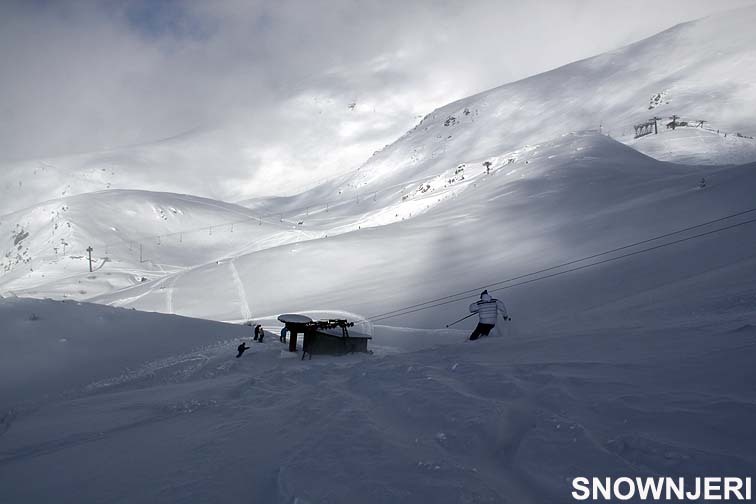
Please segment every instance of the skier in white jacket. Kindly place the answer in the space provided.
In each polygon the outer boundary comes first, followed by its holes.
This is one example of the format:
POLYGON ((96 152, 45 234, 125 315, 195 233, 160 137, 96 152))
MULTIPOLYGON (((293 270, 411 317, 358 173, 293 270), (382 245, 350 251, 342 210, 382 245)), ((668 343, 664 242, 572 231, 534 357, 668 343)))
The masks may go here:
POLYGON ((487 336, 495 326, 498 314, 501 313, 503 320, 511 320, 508 316, 505 305, 499 300, 492 298, 485 289, 480 296, 480 300, 470 305, 469 309, 471 313, 478 313, 479 317, 479 322, 469 339, 474 340, 478 339, 480 335, 487 336))

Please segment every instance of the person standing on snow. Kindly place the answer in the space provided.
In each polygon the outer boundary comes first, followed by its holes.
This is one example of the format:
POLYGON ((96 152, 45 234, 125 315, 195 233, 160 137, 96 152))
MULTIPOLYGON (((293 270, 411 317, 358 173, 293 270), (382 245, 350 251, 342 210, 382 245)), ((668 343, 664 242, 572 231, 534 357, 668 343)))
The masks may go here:
POLYGON ((499 312, 505 322, 512 319, 508 317, 505 305, 499 300, 492 298, 485 289, 480 296, 480 301, 470 304, 469 311, 472 313, 478 313, 479 317, 479 322, 475 329, 468 339, 473 340, 477 340, 482 335, 487 336, 495 326, 499 312))

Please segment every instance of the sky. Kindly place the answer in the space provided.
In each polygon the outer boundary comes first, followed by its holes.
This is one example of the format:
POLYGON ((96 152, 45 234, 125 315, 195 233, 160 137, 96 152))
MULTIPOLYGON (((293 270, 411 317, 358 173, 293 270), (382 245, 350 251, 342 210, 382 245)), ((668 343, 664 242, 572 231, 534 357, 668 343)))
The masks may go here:
POLYGON ((0 0, 0 161, 42 158, 153 142, 170 137, 195 134, 217 152, 229 152, 233 162, 249 169, 262 164, 323 174, 355 168, 375 150, 395 140, 427 113, 451 101, 630 43, 682 22, 727 9, 753 4, 754 0, 633 0, 548 0, 538 1, 506 0, 366 1, 344 0, 220 0, 210 1, 104 0, 100 1, 0 0))

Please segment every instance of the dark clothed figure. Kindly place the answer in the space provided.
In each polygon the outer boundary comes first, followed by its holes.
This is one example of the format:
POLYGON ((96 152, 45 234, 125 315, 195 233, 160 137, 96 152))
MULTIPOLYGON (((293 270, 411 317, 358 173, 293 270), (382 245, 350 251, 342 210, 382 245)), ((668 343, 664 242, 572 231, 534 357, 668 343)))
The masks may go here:
POLYGON ((488 336, 490 332, 495 326, 495 324, 489 324, 479 323, 469 338, 471 340, 477 340, 481 336, 488 336))
POLYGON ((243 342, 237 347, 238 353, 236 357, 237 358, 241 357, 244 352, 245 351, 251 347, 247 347, 245 342, 243 342))

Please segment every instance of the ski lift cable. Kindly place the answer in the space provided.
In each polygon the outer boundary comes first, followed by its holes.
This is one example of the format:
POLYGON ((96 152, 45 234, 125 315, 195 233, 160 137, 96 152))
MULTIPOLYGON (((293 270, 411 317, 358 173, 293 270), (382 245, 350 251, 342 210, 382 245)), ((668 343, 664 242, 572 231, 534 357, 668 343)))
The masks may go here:
MULTIPOLYGON (((158 235, 149 235, 128 239, 124 239, 104 244, 113 246, 130 241, 146 241, 161 236, 165 238, 178 235, 180 233, 189 233, 207 230, 210 226, 191 228, 177 232, 158 235)), ((441 172, 387 186, 380 189, 376 192, 384 192, 414 184, 414 183, 426 181, 429 179, 443 175, 448 169, 441 172)), ((249 222, 260 220, 260 217, 249 217, 245 219, 234 221, 225 221, 214 224, 214 227, 231 224, 243 224, 249 222)), ((291 213, 296 216, 308 207, 299 207, 291 209, 286 213, 291 213)), ((269 218, 279 214, 281 212, 269 212, 261 215, 262 218, 269 218)), ((341 199, 332 199, 321 203, 327 205, 333 203, 339 203, 341 199)), ((340 178, 352 173, 351 171, 335 177, 340 178)), ((294 221, 282 220, 288 224, 294 225, 294 221)), ((322 182, 329 179, 327 178, 318 180, 322 182)), ((353 171, 358 174, 359 168, 353 171)), ((308 184, 301 187, 310 186, 308 184)), ((683 119, 678 116, 677 119, 683 119)))
MULTIPOLYGON (((756 222, 756 218, 741 222, 661 244, 635 251, 630 252, 614 257, 541 276, 490 290, 492 292, 500 291, 569 273, 611 262, 655 250, 711 235, 756 222)), ((486 286, 478 288, 460 292, 452 295, 399 309, 358 320, 359 321, 370 321, 374 322, 406 315, 416 312, 464 300, 459 296, 467 296, 471 293, 477 292, 486 286)), ((582 261, 578 260, 549 268, 541 272, 559 268, 582 261)), ((512 280, 513 279, 500 281, 490 285, 495 286, 512 280)), ((535 272, 516 278, 524 278, 539 273, 535 272)), ((627 248, 637 245, 633 244, 622 248, 627 248)))
MULTIPOLYGON (((130 241, 146 241, 151 239, 155 239, 159 236, 166 238, 177 235, 180 233, 188 233, 197 232, 205 230, 212 226, 204 226, 206 227, 190 228, 177 232, 158 235, 151 235, 128 239, 124 239, 104 244, 113 246, 130 241)), ((409 185, 428 180, 442 175, 449 170, 445 170, 435 174, 430 174, 423 177, 397 183, 381 188, 376 192, 386 192, 398 188, 403 188, 409 185)), ((233 221, 225 221, 214 224, 213 226, 218 226, 233 224, 242 224, 262 220, 260 217, 267 219, 279 214, 281 212, 268 212, 260 216, 248 217, 244 219, 233 221)), ((308 208, 304 206, 291 209, 287 212, 295 216, 299 215, 308 208)), ((342 201, 339 199, 333 199, 320 203, 326 205, 326 209, 331 202, 337 204, 342 201)), ((284 219, 279 222, 284 222, 294 226, 296 222, 284 219)), ((275 222, 266 220, 265 222, 271 224, 275 222)), ((360 185, 354 188, 357 191, 360 185)), ((358 168, 355 173, 359 172, 358 168)), ((336 178, 344 176, 345 174, 336 178)))
MULTIPOLYGON (((160 237, 166 238, 179 235, 181 233, 185 233, 189 234, 195 232, 207 231, 212 227, 219 227, 224 225, 243 224, 250 222, 261 221, 268 224, 275 224, 274 220, 267 220, 273 217, 280 215, 282 212, 269 212, 238 220, 218 222, 212 225, 185 229, 175 232, 156 235, 147 235, 139 236, 135 238, 123 239, 103 244, 113 246, 131 241, 146 241, 160 237)), ((432 174, 425 177, 402 182, 384 187, 373 193, 382 192, 386 192, 397 188, 401 188, 436 177, 440 176, 446 171, 436 174, 432 174)), ((312 205, 289 209, 286 213, 297 216, 312 205)), ((337 204, 341 202, 341 199, 332 199, 321 202, 321 205, 337 204)), ((292 225, 297 224, 293 221, 288 219, 283 219, 277 222, 283 222, 292 225)))
MULTIPOLYGON (((213 227, 219 227, 224 225, 243 224, 256 221, 261 221, 270 224, 274 224, 274 221, 268 221, 267 219, 278 215, 282 212, 269 212, 238 220, 230 221, 223 221, 207 226, 185 229, 175 232, 156 235, 145 235, 134 238, 119 240, 103 244, 115 246, 119 244, 131 241, 148 241, 160 237, 167 238, 184 233, 189 234, 195 232, 207 231, 213 227)), ((399 188, 404 188, 411 185, 441 176, 448 171, 448 169, 441 172, 401 182, 387 186, 373 192, 373 196, 374 202, 377 192, 384 193, 399 188)), ((286 213, 296 216, 301 214, 303 210, 307 210, 311 205, 289 209, 286 213)), ((328 211, 328 205, 341 203, 342 199, 330 199, 321 203, 328 211)), ((284 222, 291 225, 296 225, 295 221, 287 219, 282 219, 278 222, 284 222)), ((359 202, 359 184, 355 188, 357 201, 359 202)))
POLYGON ((414 308, 459 296, 479 292, 483 289, 493 287, 532 276, 568 266, 613 253, 617 252, 655 241, 689 231, 727 220, 750 213, 756 212, 756 208, 753 208, 684 228, 626 245, 578 259, 573 260, 533 272, 517 276, 455 294, 420 303, 377 315, 380 317, 412 308, 414 308))
MULTIPOLYGON (((161 237, 166 238, 188 234, 197 232, 208 231, 214 228, 222 227, 226 225, 243 224, 253 222, 257 223, 261 221, 265 223, 275 225, 281 222, 264 219, 256 215, 242 220, 226 221, 206 226, 183 229, 179 231, 168 233, 152 235, 144 235, 136 237, 122 239, 102 244, 105 246, 115 246, 119 244, 133 242, 147 241, 161 237)), ((284 218, 283 222, 294 225, 294 223, 284 218)), ((267 217, 265 214, 263 217, 267 217)))
MULTIPOLYGON (((546 279, 610 262, 625 258, 631 256, 669 246, 690 240, 727 230, 747 224, 756 222, 756 218, 743 222, 722 228, 677 240, 638 251, 633 252, 616 257, 554 273, 548 275, 489 290, 492 292, 500 291, 546 279)), ((452 299, 413 309, 406 309, 386 316, 381 315, 374 317, 357 320, 360 321, 365 321, 369 320, 373 322, 404 316, 412 313, 456 302, 462 301, 465 297, 459 297, 463 293, 459 293, 452 299)), ((469 295, 469 291, 465 296, 469 295)))

